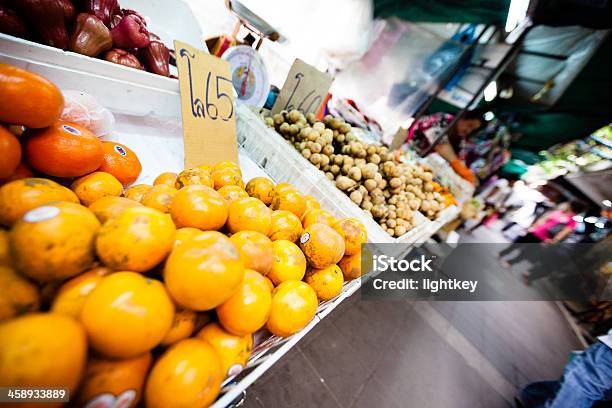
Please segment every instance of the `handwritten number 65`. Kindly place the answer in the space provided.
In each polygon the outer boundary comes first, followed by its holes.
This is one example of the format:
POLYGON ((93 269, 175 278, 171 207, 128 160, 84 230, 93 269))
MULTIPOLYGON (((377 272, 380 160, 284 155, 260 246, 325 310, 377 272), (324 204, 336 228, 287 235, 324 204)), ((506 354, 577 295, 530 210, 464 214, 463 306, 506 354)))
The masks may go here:
POLYGON ((219 108, 216 104, 209 102, 210 85, 210 81, 212 76, 212 72, 209 72, 207 77, 206 84, 206 112, 211 120, 215 120, 220 117, 224 121, 228 121, 233 115, 233 105, 231 97, 227 93, 221 92, 220 87, 220 81, 228 81, 231 85, 231 80, 225 77, 220 76, 216 75, 215 79, 216 85, 216 98, 218 102, 222 99, 226 99, 229 106, 229 114, 226 116, 220 116, 219 108))
POLYGON ((223 98, 226 98, 229 106, 230 108, 230 112, 227 117, 221 117, 222 121, 227 121, 232 117, 234 112, 233 107, 233 105, 231 97, 227 94, 223 92, 220 92, 219 85, 219 81, 225 81, 230 83, 230 85, 233 84, 231 80, 225 77, 219 76, 217 74, 216 79, 216 89, 217 99, 220 100, 223 98))

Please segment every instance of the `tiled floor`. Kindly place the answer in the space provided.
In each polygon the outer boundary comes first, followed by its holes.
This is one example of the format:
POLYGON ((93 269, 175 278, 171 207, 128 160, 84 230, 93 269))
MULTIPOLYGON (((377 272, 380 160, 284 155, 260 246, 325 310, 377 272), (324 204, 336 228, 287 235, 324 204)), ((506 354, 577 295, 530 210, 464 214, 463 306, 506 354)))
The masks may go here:
MULTIPOLYGON (((554 302, 441 302, 363 301, 357 292, 325 319, 248 390, 245 406, 253 408, 286 407, 343 407, 492 408, 513 406, 512 399, 518 387, 535 380, 557 378, 560 374, 571 350, 581 347, 554 302)), ((483 257, 494 255, 483 253, 483 257)))

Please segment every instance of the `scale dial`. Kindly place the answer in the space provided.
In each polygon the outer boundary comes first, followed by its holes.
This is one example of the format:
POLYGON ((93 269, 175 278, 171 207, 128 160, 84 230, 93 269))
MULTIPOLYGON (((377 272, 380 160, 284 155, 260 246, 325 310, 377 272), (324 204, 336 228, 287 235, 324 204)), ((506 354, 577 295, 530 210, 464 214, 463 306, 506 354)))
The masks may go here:
POLYGON ((241 46, 231 47, 223 53, 222 58, 230 63, 231 67, 232 80, 234 88, 237 94, 237 103, 263 107, 266 101, 269 91, 269 81, 266 67, 260 55, 252 48, 248 46, 240 45, 241 46))

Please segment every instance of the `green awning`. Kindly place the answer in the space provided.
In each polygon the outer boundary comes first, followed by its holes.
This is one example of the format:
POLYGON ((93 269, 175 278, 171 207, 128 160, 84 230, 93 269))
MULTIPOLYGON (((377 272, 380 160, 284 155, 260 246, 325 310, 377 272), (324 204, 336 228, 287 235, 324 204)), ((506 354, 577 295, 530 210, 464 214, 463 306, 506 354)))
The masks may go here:
POLYGON ((417 22, 439 22, 489 24, 504 24, 511 0, 413 0, 409 1, 389 0, 374 0, 374 16, 379 18, 397 17, 403 20, 417 22))

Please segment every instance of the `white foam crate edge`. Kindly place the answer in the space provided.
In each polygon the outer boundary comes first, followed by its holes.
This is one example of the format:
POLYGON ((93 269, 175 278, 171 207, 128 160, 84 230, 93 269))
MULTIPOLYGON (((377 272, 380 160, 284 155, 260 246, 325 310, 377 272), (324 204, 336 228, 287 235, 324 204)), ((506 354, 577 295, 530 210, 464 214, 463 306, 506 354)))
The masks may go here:
POLYGON ((369 241, 375 243, 401 243, 408 244, 416 242, 422 231, 428 230, 432 222, 419 212, 415 212, 416 227, 399 238, 393 238, 369 215, 352 201, 343 193, 320 171, 298 153, 292 146, 273 130, 267 127, 263 121, 254 113, 246 107, 240 106, 238 110, 238 117, 237 126, 238 140, 249 156, 272 176, 276 176, 294 185, 304 193, 313 195, 318 199, 323 207, 337 216, 355 218, 362 222, 368 233, 369 241), (305 191, 300 184, 305 179, 310 180, 315 191, 305 191))
MULTIPOLYGON (((0 33, 0 50, 13 55, 49 63, 74 70, 103 76, 114 79, 142 85, 154 87, 161 90, 172 91, 178 94, 178 80, 164 77, 144 71, 134 69, 108 62, 99 58, 94 58, 48 46, 43 44, 0 33)), ((200 25, 189 4, 182 0, 122 0, 122 7, 135 10, 145 18, 149 30, 158 35, 168 48, 174 49, 173 40, 180 40, 208 53, 200 25)), ((177 75, 175 66, 170 66, 171 73, 177 75)))

